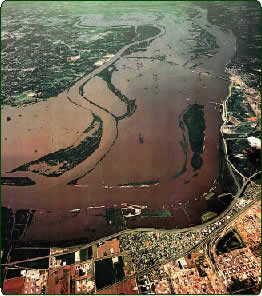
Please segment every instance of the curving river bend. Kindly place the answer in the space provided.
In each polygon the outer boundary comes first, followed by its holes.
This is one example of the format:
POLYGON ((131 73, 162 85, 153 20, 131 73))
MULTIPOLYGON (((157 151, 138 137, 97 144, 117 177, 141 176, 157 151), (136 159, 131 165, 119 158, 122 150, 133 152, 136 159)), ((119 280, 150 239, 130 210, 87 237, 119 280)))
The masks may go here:
MULTIPOLYGON (((7 135, 9 139, 8 145, 4 145, 2 154, 4 166, 5 176, 28 177, 37 184, 30 186, 2 186, 3 204, 13 208, 29 208, 53 211, 48 216, 53 225, 57 224, 55 216, 73 208, 86 209, 74 222, 85 226, 97 224, 97 233, 111 230, 103 217, 104 208, 120 207, 124 203, 170 210, 171 216, 154 220, 139 219, 129 227, 148 226, 175 228, 200 223, 200 216, 208 210, 208 204, 201 196, 215 186, 219 189, 217 181, 219 174, 219 127, 221 120, 216 103, 220 103, 227 93, 228 82, 218 77, 224 76, 225 65, 234 54, 236 40, 232 33, 223 31, 207 22, 205 11, 198 8, 195 12, 195 17, 190 16, 182 21, 173 13, 147 13, 149 26, 159 29, 159 33, 151 37, 135 41, 126 45, 107 61, 56 97, 34 105, 21 108, 7 108, 3 111, 17 119, 3 129, 3 139, 7 135), (191 118, 193 122, 198 119, 204 121, 203 142, 199 152, 203 163, 196 169, 191 163, 195 149, 190 138, 189 124, 186 124, 185 115, 191 106, 198 106, 203 112, 193 114, 191 118), (67 160, 61 155, 61 161, 53 165, 53 156, 60 156, 56 152, 69 148, 67 160), (86 141, 91 148, 90 153, 74 149, 86 141), (210 51, 202 56, 196 51, 207 47, 210 51), (72 151, 79 154, 80 163, 72 155, 72 151), (36 152, 33 160, 29 148, 36 152), (21 147, 18 157, 16 147, 21 147), (28 128, 33 119, 34 127, 28 128), (90 222, 86 221, 88 215, 90 222)), ((41 218, 35 227, 49 227, 49 221, 43 225, 41 218)), ((80 230, 84 236, 87 230, 80 230)))

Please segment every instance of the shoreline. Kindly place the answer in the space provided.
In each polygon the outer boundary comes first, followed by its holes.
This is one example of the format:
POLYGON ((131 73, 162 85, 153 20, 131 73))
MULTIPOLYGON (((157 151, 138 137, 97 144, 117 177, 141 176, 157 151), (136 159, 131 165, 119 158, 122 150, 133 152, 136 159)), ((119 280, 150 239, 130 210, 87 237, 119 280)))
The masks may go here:
MULTIPOLYGON (((204 223, 189 227, 173 229, 144 228, 136 228, 132 229, 128 228, 121 231, 105 237, 101 238, 89 243, 84 245, 81 249, 85 249, 86 247, 91 246, 97 243, 102 241, 106 241, 120 236, 126 234, 137 232, 143 232, 166 233, 173 233, 171 234, 182 233, 193 232, 211 225, 217 222, 227 215, 228 212, 239 202, 239 198, 244 195, 247 189, 247 185, 251 183, 251 179, 262 172, 257 172, 249 178, 243 178, 243 185, 239 189, 236 194, 232 194, 233 199, 229 206, 221 213, 216 217, 204 223)), ((220 134, 223 140, 223 147, 225 159, 227 163, 229 170, 230 168, 233 176, 235 175, 232 171, 233 166, 227 157, 226 142, 223 136, 222 128, 227 120, 224 116, 222 116, 223 122, 220 129, 220 134)), ((228 88, 229 91, 228 94, 223 102, 223 114, 227 111, 227 107, 226 102, 231 95, 233 90, 231 90, 234 85, 232 80, 228 88)), ((65 240, 64 243, 66 246, 69 241, 65 240)), ((61 244, 54 243, 53 246, 54 247, 61 244)), ((73 245, 68 245, 68 247, 73 248, 73 245)), ((32 259, 31 261, 38 260, 36 259, 32 259)), ((253 202, 257 201, 255 199, 253 202)), ((248 207, 251 205, 249 203, 248 207)), ((225 193, 228 194, 228 192, 225 193)))
MULTIPOLYGON (((184 228, 163 229, 161 228, 127 228, 123 231, 142 231, 139 229, 144 229, 142 230, 148 229, 148 231, 156 230, 171 232, 180 232, 189 231, 195 229, 199 227, 203 227, 204 225, 208 225, 218 220, 223 216, 224 216, 227 211, 232 207, 231 205, 234 201, 237 195, 238 197, 243 190, 243 189, 246 184, 245 182, 240 188, 238 185, 238 191, 239 192, 234 195, 232 194, 234 197, 230 205, 228 205, 226 209, 215 217, 215 218, 203 223, 188 227, 184 228)), ((231 81, 230 85, 228 87, 228 93, 226 97, 223 101, 223 112, 221 118, 222 116, 223 123, 220 128, 220 135, 222 136, 223 142, 223 151, 225 159, 227 163, 228 169, 232 171, 234 168, 231 163, 228 159, 226 153, 227 155, 227 149, 226 142, 223 136, 223 132, 222 130, 224 125, 227 120, 225 114, 227 114, 227 105, 226 103, 232 93, 233 82, 231 81)), ((234 174, 235 173, 231 172, 232 177, 234 178, 234 174)), ((228 192, 223 192, 220 194, 226 193, 230 193, 228 192)), ((237 184, 237 182, 235 179, 235 183, 237 184)), ((199 197, 199 198, 203 197, 203 195, 199 197)), ((112 235, 117 235, 117 233, 116 233, 112 235)), ((121 207, 121 205, 118 206, 121 207)))
MULTIPOLYGON (((230 97, 232 93, 233 80, 230 80, 231 82, 228 88, 228 93, 224 100, 222 105, 223 107, 223 112, 222 117, 223 123, 221 127, 220 125, 220 135, 222 136, 223 146, 222 146, 224 154, 225 160, 227 162, 227 166, 228 168, 231 172, 230 173, 235 180, 235 183, 238 184, 237 180, 233 171, 236 171, 240 176, 241 174, 234 166, 229 160, 227 154, 227 147, 226 142, 223 136, 223 128, 225 125, 227 121, 227 102, 230 97)), ((105 68, 109 67, 113 62, 114 64, 119 57, 116 56, 121 52, 126 50, 126 46, 120 50, 114 57, 114 58, 107 62, 102 66, 98 68, 97 69, 86 76, 79 79, 75 84, 75 86, 82 86, 89 80, 85 78, 87 77, 91 77, 90 79, 95 75, 100 72, 105 68), (80 81, 84 81, 81 85, 80 81)), ((214 221, 220 217, 225 211, 224 211, 216 217, 216 218, 201 224, 198 224, 192 227, 197 227, 201 225, 207 225, 207 223, 214 221)), ((207 75, 210 76, 214 76, 211 73, 207 72, 200 72, 197 74, 201 75, 202 73, 207 75)), ((166 230, 169 231, 176 231, 180 229, 190 229, 191 227, 185 227, 187 228, 172 229, 166 230)), ((144 42, 141 40, 128 45, 127 46, 128 48, 134 44, 137 43, 144 42)), ((240 186, 238 186, 238 192, 242 190, 244 185, 240 186)), ((70 96, 70 91, 73 87, 72 85, 72 87, 68 89, 68 93, 67 94, 69 98, 70 96)), ((229 81, 229 80, 223 77, 218 77, 215 75, 218 78, 229 81)), ((79 99, 80 95, 76 95, 78 96, 77 97, 72 99, 79 99)), ((235 199, 236 197, 237 193, 236 195, 235 193, 234 198, 235 199)), ((121 207, 120 203, 117 207, 121 207)), ((192 72, 198 72, 194 70, 193 70, 192 72)), ((134 231, 136 228, 130 230, 134 231)), ((161 35, 162 31, 158 34, 161 35)), ((154 35, 153 39, 157 37, 155 36, 154 35)), ((77 180, 82 177, 78 177, 77 180)), ((231 207, 229 205, 227 208, 231 207)), ((78 187, 80 187, 79 184, 78 187)))

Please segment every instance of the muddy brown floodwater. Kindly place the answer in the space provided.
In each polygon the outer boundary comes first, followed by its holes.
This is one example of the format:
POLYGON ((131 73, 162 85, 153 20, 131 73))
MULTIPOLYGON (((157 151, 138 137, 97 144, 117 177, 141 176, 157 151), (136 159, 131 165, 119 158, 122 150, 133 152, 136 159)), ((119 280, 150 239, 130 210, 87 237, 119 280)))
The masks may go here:
POLYGON ((208 204, 201 196, 213 186, 219 175, 219 152, 218 143, 221 118, 217 104, 227 95, 228 82, 218 77, 223 76, 226 63, 234 56, 236 39, 230 31, 225 32, 207 23, 204 12, 199 21, 204 29, 209 31, 215 38, 218 50, 213 55, 202 57, 189 53, 190 43, 198 36, 192 28, 193 23, 189 17, 181 24, 173 21, 172 15, 166 14, 153 26, 159 27, 161 32, 150 41, 144 50, 132 52, 130 44, 103 65, 87 76, 82 78, 68 90, 49 100, 20 108, 4 107, 2 111, 2 161, 2 175, 8 177, 28 177, 37 184, 30 186, 2 186, 2 205, 16 209, 36 209, 33 222, 23 240, 38 240, 57 241, 87 237, 91 240, 113 232, 115 229, 106 222, 104 208, 120 207, 124 203, 133 204, 158 209, 168 209, 172 216, 164 218, 152 219, 139 218, 129 223, 127 227, 145 227, 168 228, 185 227, 201 223, 201 215, 208 210, 208 204), (191 165, 192 151, 187 127, 181 128, 181 121, 186 110, 195 103, 203 107, 205 125, 202 157, 203 165, 195 171, 191 165), (98 142, 98 148, 83 161, 74 165, 65 160, 53 167, 41 158, 62 149, 76 147, 88 136, 88 140, 97 136, 98 127, 94 130, 85 131, 92 123, 95 115, 101 121, 102 135, 98 142), (79 215, 73 216, 65 212, 72 209, 82 209, 79 215), (102 71, 110 69, 110 82, 104 79, 102 71), (134 99, 135 104, 134 110, 128 114, 128 105, 134 99), (16 169, 25 164, 29 164, 26 169, 16 169), (58 176, 47 176, 55 172, 60 172, 58 176), (10 116, 11 120, 6 123, 6 116, 10 116), (181 142, 187 147, 186 153, 181 142))

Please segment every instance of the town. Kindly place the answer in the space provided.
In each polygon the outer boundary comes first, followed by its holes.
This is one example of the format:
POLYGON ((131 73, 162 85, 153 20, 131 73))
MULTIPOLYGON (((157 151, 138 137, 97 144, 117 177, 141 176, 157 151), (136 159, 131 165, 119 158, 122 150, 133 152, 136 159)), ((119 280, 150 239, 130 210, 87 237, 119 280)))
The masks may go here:
POLYGON ((104 239, 92 244, 68 248, 51 248, 49 255, 42 258, 5 264, 7 271, 7 278, 4 283, 3 292, 9 294, 120 294, 146 294, 197 293, 217 294, 233 292, 241 286, 241 290, 259 291, 261 276, 261 264, 260 251, 261 235, 260 230, 261 216, 260 185, 250 184, 248 188, 228 211, 207 225, 198 226, 191 229, 170 231, 125 231, 121 234, 117 234, 109 239, 104 239), (10 271, 11 276, 14 270, 18 271, 18 276, 8 279, 10 271), (226 243, 219 243, 230 233, 230 239, 226 237, 226 243), (232 232, 236 237, 232 237, 232 232))

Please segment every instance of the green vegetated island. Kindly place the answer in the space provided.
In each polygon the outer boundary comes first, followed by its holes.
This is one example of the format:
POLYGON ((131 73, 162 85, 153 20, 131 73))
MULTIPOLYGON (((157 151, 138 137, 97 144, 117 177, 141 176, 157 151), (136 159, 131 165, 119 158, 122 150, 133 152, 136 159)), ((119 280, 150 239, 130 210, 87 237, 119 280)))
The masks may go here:
MULTIPOLYGON (((8 19, 12 19, 16 14, 15 6, 10 5, 6 21, 3 22, 3 29, 9 30, 4 36, 2 43, 2 50, 7 57, 3 61, 3 82, 2 95, 3 105, 18 106, 36 103, 55 96, 75 83, 79 78, 84 76, 98 68, 95 64, 108 52, 115 54, 124 46, 133 42, 139 42, 125 50, 124 55, 145 51, 160 32, 158 27, 151 25, 108 27, 86 27, 79 24, 79 17, 74 15, 70 18, 63 18, 53 15, 59 28, 54 30, 54 26, 45 24, 46 11, 38 19, 33 12, 22 12, 18 17, 17 22, 8 23, 8 19), (20 31, 20 35, 15 35, 19 25, 26 16, 29 20, 30 26, 25 23, 20 31), (17 67, 15 72, 7 70, 13 67, 11 63, 15 63, 17 67), (38 32, 46 32, 45 36, 38 32), (149 42, 144 40, 152 37, 149 42), (62 32, 58 29, 63 27, 62 32), (56 40, 59 34, 60 39, 56 40), (40 67, 35 67, 36 63, 40 67), (23 85, 19 82, 23 80, 23 85)), ((103 121, 96 114, 90 126, 82 133, 87 135, 78 145, 74 145, 46 155, 38 159, 15 168, 12 172, 21 171, 29 171, 49 177, 57 177, 70 170, 89 157, 98 149, 103 133, 103 121)), ((179 126, 184 133, 180 143, 185 156, 184 165, 180 171, 171 176, 170 180, 180 176, 187 170, 188 154, 189 148, 186 139, 186 132, 193 155, 190 162, 196 176, 203 163, 202 157, 205 132, 204 106, 199 104, 191 104, 180 116, 179 126)), ((235 127, 237 134, 241 134, 258 136, 259 132, 251 123, 247 122, 247 117, 256 115, 250 106, 244 103, 246 98, 239 88, 231 87, 231 95, 227 101, 227 107, 234 116, 232 117, 244 123, 235 127)), ((247 175, 257 169, 258 164, 244 159, 239 159, 233 151, 241 151, 249 147, 246 139, 231 140, 230 136, 226 135, 229 155, 229 159, 236 167, 247 175)), ((122 116, 115 118, 116 122, 132 115, 136 110, 137 106, 135 100, 129 99, 118 89, 112 84, 112 73, 116 70, 113 63, 97 75, 107 83, 107 87, 128 107, 126 113, 122 116)), ((198 44, 194 50, 195 58, 201 55, 214 55, 218 49, 214 36, 199 27, 195 27, 199 32, 198 44)), ((34 181, 28 178, 5 178, 1 179, 3 185, 14 185, 25 186, 34 185, 34 181)), ((225 181, 225 175, 229 176, 230 180, 237 180, 239 189, 242 183, 241 177, 237 175, 233 178, 226 164, 221 164, 222 174, 221 181, 228 182, 228 187, 232 187, 229 181, 225 181)), ((121 212, 108 209, 106 216, 108 221, 117 221, 112 225, 122 225, 123 218, 121 212)), ((120 183, 116 186, 130 186, 153 185, 160 183, 160 180, 147 180, 143 182, 120 183)), ((142 216, 155 216, 168 217, 167 211, 163 210, 146 212, 142 210, 142 216)), ((210 211, 203 216, 203 223, 215 217, 216 213, 210 211)), ((241 58, 237 57, 232 63, 240 64, 241 58)), ((247 63, 248 55, 241 60, 247 63)), ((84 84, 79 88, 80 94, 83 89, 84 84)), ((139 139, 141 143, 145 140, 141 136, 139 139)), ((220 157, 224 159, 223 151, 220 157)), ((248 38, 244 36, 242 42, 248 38)), ((183 183, 188 184, 189 180, 183 183)))

